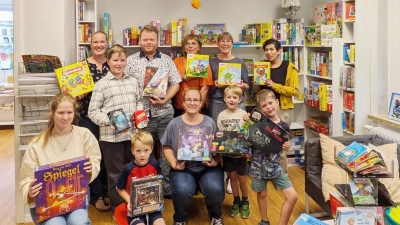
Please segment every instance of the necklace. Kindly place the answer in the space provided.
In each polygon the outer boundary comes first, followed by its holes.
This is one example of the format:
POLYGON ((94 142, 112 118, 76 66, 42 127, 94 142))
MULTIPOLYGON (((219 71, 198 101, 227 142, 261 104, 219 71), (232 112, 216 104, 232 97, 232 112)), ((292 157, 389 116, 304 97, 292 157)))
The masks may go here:
POLYGON ((68 135, 70 136, 66 145, 64 146, 59 139, 59 138, 56 137, 58 136, 53 135, 57 142, 62 148, 65 153, 67 146, 68 148, 69 143, 72 138, 73 134, 72 136, 73 129, 72 127, 70 134, 68 135))

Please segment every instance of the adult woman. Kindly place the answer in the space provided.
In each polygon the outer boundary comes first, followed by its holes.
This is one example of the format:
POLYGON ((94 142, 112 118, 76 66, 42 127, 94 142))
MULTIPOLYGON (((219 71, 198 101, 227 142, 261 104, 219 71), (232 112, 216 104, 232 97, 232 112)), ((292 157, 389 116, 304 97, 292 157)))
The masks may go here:
POLYGON ((204 162, 195 161, 177 162, 178 143, 179 127, 183 126, 192 127, 197 127, 206 126, 211 127, 213 134, 217 127, 211 118, 200 113, 202 98, 200 91, 192 88, 186 90, 182 97, 185 110, 184 114, 173 119, 168 125, 161 142, 163 146, 165 157, 171 166, 170 177, 170 182, 172 190, 172 199, 175 212, 173 217, 174 219, 174 225, 182 225, 186 224, 187 216, 187 209, 196 190, 197 182, 199 185, 200 189, 204 195, 207 208, 211 220, 211 224, 223 224, 221 219, 222 209, 221 209, 224 198, 224 191, 223 172, 222 168, 218 165, 218 161, 217 157, 210 157, 211 161, 202 161, 204 162))
MULTIPOLYGON (((34 168, 39 166, 57 162, 82 156, 86 156, 88 160, 84 165, 84 169, 89 175, 91 183, 97 177, 100 167, 101 153, 96 139, 88 129, 75 126, 71 124, 77 114, 77 103, 75 98, 68 94, 64 93, 59 93, 53 99, 50 106, 50 111, 51 117, 48 122, 48 127, 32 140, 25 152, 21 167, 20 176, 19 188, 22 192, 24 201, 31 209, 30 211, 33 221, 36 221, 35 198, 44 188, 42 183, 36 184, 36 179, 34 179, 34 168)), ((60 216, 54 217, 41 223, 42 225, 59 224, 90 224, 86 207, 60 216)))
MULTIPOLYGON (((87 60, 91 74, 95 83, 99 80, 106 75, 109 70, 109 66, 105 55, 107 48, 108 44, 106 34, 101 31, 96 31, 92 36, 90 45, 92 54, 87 60)), ((111 210, 111 206, 109 204, 109 199, 104 197, 108 194, 107 179, 107 172, 104 165, 104 159, 102 159, 100 172, 98 177, 89 185, 90 189, 91 197, 91 202, 99 212, 106 212, 111 210)), ((78 121, 78 126, 85 127, 89 129, 93 134, 99 141, 99 127, 88 118, 88 109, 90 100, 92 93, 90 93, 78 97, 79 101, 81 105, 80 112, 80 117, 78 121)))
POLYGON ((181 75, 182 81, 180 84, 180 87, 173 100, 174 104, 175 113, 174 114, 174 118, 182 114, 184 108, 182 98, 183 93, 190 88, 194 88, 199 89, 203 100, 201 106, 203 108, 207 99, 207 95, 209 87, 213 85, 213 79, 210 67, 209 66, 206 68, 208 72, 208 78, 196 78, 186 77, 186 62, 187 54, 199 54, 202 47, 202 43, 200 39, 195 35, 189 34, 182 40, 183 57, 175 58, 174 62, 178 70, 181 75))
MULTIPOLYGON (((287 61, 283 61, 280 56, 282 49, 280 42, 274 39, 269 39, 263 43, 263 47, 266 58, 271 64, 271 79, 267 79, 266 84, 262 86, 254 85, 255 93, 262 89, 271 89, 274 93, 277 99, 279 99, 280 109, 280 118, 290 126, 291 122, 291 115, 294 105, 292 100, 292 96, 296 96, 299 90, 298 77, 297 70, 292 62, 287 61)), ((286 154, 284 150, 282 153, 281 162, 283 168, 287 173, 286 158, 286 154)))

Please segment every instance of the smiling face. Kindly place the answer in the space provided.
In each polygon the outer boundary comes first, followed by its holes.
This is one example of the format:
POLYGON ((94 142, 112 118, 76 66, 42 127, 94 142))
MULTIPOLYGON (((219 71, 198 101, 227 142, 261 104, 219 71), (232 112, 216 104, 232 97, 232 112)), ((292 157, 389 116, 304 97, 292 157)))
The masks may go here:
POLYGON ((95 33, 92 37, 92 40, 90 44, 91 50, 93 55, 102 56, 104 56, 106 52, 108 44, 107 39, 105 34, 101 32, 97 32, 99 33, 95 33))
POLYGON ((217 46, 219 49, 221 54, 226 54, 226 55, 231 53, 232 48, 233 44, 233 40, 228 36, 224 36, 218 41, 217 46))
POLYGON ((134 144, 132 148, 132 153, 134 156, 134 160, 135 164, 139 166, 143 166, 147 164, 149 161, 150 155, 152 151, 152 146, 147 145, 143 143, 139 140, 135 140, 134 144))
POLYGON ((274 62, 278 58, 280 51, 280 49, 276 49, 275 45, 273 44, 269 44, 265 46, 264 52, 266 57, 269 62, 274 62))
POLYGON ((201 107, 201 103, 202 101, 200 91, 196 89, 188 89, 185 93, 183 99, 183 104, 186 111, 186 113, 193 114, 194 114, 198 113, 201 107))
POLYGON ((57 106, 56 110, 53 112, 52 110, 52 117, 54 120, 54 125, 56 129, 62 130, 66 128, 71 127, 72 122, 74 118, 74 107, 73 103, 67 100, 60 102, 57 106))
POLYGON ((149 30, 145 30, 141 33, 140 38, 140 45, 141 49, 145 55, 148 55, 155 54, 157 49, 158 43, 158 38, 156 32, 148 31, 149 30))
POLYGON ((276 120, 278 117, 277 111, 279 106, 279 102, 278 99, 268 97, 258 101, 259 105, 259 106, 262 113, 272 120, 276 120))
POLYGON ((126 65, 126 54, 123 52, 116 52, 111 55, 111 56, 107 61, 109 65, 111 73, 115 76, 122 76, 124 72, 126 65))
POLYGON ((196 54, 200 52, 200 48, 201 48, 197 40, 195 39, 191 39, 187 40, 187 41, 184 46, 184 51, 185 49, 186 54, 196 54))
POLYGON ((229 110, 235 110, 238 106, 239 102, 241 101, 241 97, 237 94, 232 91, 233 90, 228 90, 224 95, 224 100, 229 110))

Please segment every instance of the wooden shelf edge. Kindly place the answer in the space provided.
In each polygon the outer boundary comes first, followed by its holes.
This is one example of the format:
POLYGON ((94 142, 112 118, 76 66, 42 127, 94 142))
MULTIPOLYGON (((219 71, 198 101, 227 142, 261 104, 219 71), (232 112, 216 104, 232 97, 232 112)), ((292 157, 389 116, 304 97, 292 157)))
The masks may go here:
POLYGON ((368 119, 370 119, 377 122, 382 123, 386 125, 394 127, 400 129, 400 122, 387 118, 387 116, 378 115, 374 115, 370 114, 369 116, 368 114, 368 119))

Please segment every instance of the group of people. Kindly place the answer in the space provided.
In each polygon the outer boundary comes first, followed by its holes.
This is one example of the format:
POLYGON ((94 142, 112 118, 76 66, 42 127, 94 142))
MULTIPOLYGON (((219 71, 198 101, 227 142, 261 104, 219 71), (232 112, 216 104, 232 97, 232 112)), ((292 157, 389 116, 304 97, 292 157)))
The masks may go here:
MULTIPOLYGON (((90 176, 90 187, 91 203, 100 211, 109 211, 121 204, 126 204, 127 211, 131 209, 129 194, 130 190, 130 179, 161 173, 163 177, 164 197, 172 199, 174 210, 173 220, 175 225, 186 225, 188 207, 195 192, 199 190, 203 193, 211 224, 222 224, 222 206, 225 196, 224 170, 228 175, 232 188, 234 199, 229 215, 247 218, 251 216, 246 179, 247 173, 252 176, 251 189, 257 193, 257 200, 262 220, 259 225, 268 225, 266 194, 266 182, 271 179, 275 188, 282 190, 286 198, 281 211, 280 224, 287 224, 297 199, 297 195, 279 161, 280 157, 272 159, 257 150, 253 153, 250 167, 246 158, 235 158, 211 156, 209 161, 177 161, 178 140, 177 138, 180 125, 191 126, 210 126, 213 133, 219 130, 236 131, 248 117, 244 103, 244 92, 249 89, 249 80, 247 68, 243 60, 232 55, 233 39, 230 33, 224 32, 219 35, 217 45, 221 53, 210 61, 208 78, 196 78, 186 77, 186 54, 197 54, 201 52, 202 42, 196 35, 189 34, 182 41, 183 57, 172 59, 158 50, 158 31, 154 26, 147 25, 142 28, 140 38, 140 51, 128 57, 124 48, 117 44, 107 50, 107 38, 105 33, 99 31, 92 35, 91 46, 92 56, 87 59, 95 84, 93 92, 76 98, 64 93, 57 94, 51 103, 48 127, 30 142, 22 161, 19 187, 27 204, 31 207, 31 215, 35 222, 35 198, 42 189, 42 183, 37 184, 33 176, 34 167, 84 155, 88 158, 84 169, 90 176), (149 119, 147 127, 138 131, 134 128, 115 134, 106 112, 120 108, 129 116, 138 110, 145 110, 149 119), (164 98, 141 96, 144 85, 144 75, 147 67, 162 67, 168 70, 168 87, 164 98), (218 82, 218 63, 241 63, 241 84, 232 86, 221 86, 218 82), (160 163, 153 158, 156 147, 156 139, 161 142, 160 163), (268 168, 268 173, 261 172, 268 168), (239 189, 243 197, 239 196, 239 189)), ((263 46, 266 58, 271 64, 271 79, 267 80, 266 85, 254 87, 257 92, 256 107, 266 116, 289 131, 290 121, 290 111, 293 107, 292 96, 298 93, 298 82, 297 71, 292 62, 282 61, 279 56, 282 49, 278 41, 271 39, 265 42, 263 46)), ((86 207, 48 220, 37 224, 90 224, 86 207)), ((160 212, 148 214, 148 219, 144 216, 134 218, 128 217, 129 224, 166 224, 160 212)), ((282 152, 288 150, 290 146, 288 141, 283 145, 282 152)))

